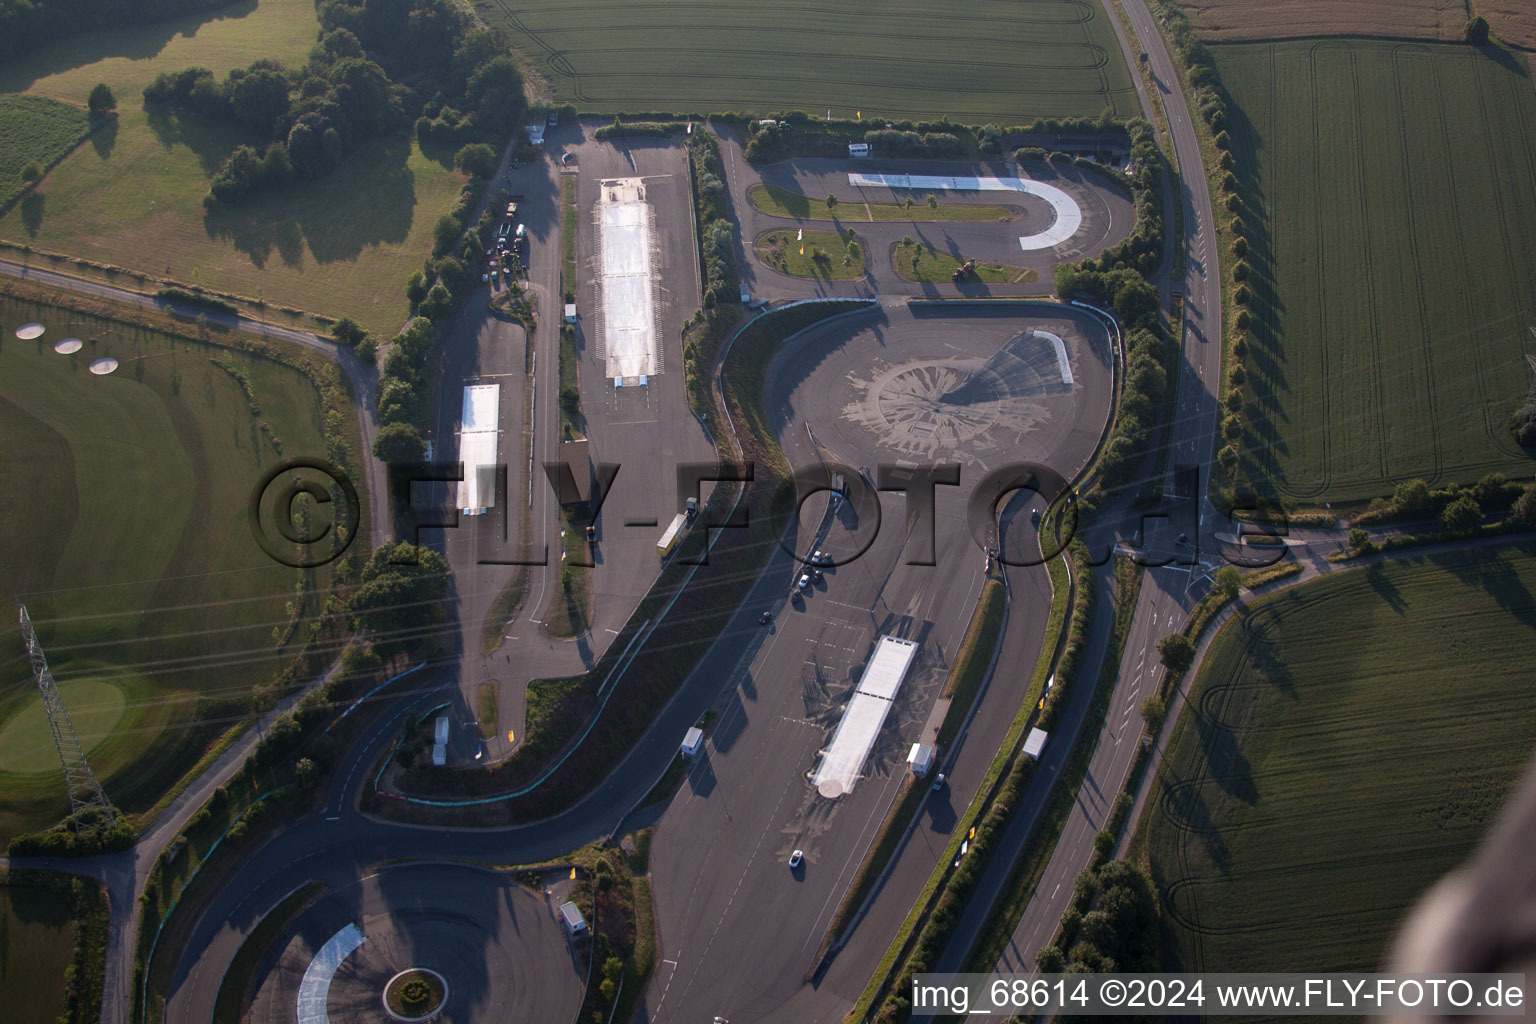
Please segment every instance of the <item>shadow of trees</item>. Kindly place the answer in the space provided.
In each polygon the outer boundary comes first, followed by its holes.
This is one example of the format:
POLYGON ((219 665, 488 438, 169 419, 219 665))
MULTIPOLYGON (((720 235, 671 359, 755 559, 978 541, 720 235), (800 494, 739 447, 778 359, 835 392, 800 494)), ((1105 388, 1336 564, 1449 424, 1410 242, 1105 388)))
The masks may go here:
POLYGON ((412 148, 409 141, 399 136, 365 148, 349 158, 343 170, 329 179, 292 186, 239 206, 218 205, 204 215, 204 226, 209 237, 228 241, 260 269, 276 254, 283 264, 296 268, 303 267, 305 249, 317 264, 356 259, 367 246, 403 243, 410 233, 416 202, 414 175, 407 163, 412 148))
POLYGON ((130 27, 109 28, 86 25, 81 32, 57 38, 26 55, 0 63, 0 92, 20 92, 41 79, 110 58, 141 60, 154 58, 177 36, 194 37, 203 25, 219 20, 243 18, 257 10, 257 0, 236 0, 212 10, 200 11, 130 27))

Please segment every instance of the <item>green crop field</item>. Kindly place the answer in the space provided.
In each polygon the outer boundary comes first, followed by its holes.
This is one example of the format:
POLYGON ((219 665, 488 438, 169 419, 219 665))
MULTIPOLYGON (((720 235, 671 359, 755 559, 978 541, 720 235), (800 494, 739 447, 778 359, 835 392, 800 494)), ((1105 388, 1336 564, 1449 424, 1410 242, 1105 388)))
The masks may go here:
POLYGON ((78 143, 89 127, 89 115, 84 108, 38 96, 22 95, 2 95, 0 99, 0 207, 9 202, 23 189, 22 169, 32 160, 45 168, 78 143))
POLYGON ((1246 363, 1255 463, 1248 471, 1286 496, 1309 502, 1367 497, 1389 492, 1394 482, 1411 477, 1466 482, 1495 470, 1530 476, 1536 462, 1516 445, 1504 425, 1531 383, 1524 353, 1536 350, 1530 328, 1536 324, 1536 204, 1536 95, 1523 55, 1465 46, 1332 41, 1213 46, 1222 80, 1236 101, 1229 120, 1252 263, 1253 345, 1246 363))
POLYGON ((1165 901, 1165 966, 1197 971, 1352 971, 1377 969, 1406 911, 1425 890, 1472 851, 1536 747, 1536 681, 1528 667, 1536 638, 1536 556, 1512 546, 1417 558, 1331 576, 1263 601, 1219 636, 1194 684, 1191 701, 1178 727, 1140 834, 1165 901))
MULTIPOLYGON (((331 573, 278 566, 260 551, 248 525, 248 501, 264 473, 286 456, 328 456, 317 390, 299 370, 263 358, 0 293, 0 430, 6 451, 0 467, 0 577, 30 611, 77 731, 109 796, 128 812, 146 809, 242 710, 213 700, 243 697, 288 665, 298 645, 285 635, 301 574, 307 589, 328 587, 331 573), (49 332, 39 341, 19 341, 13 329, 30 320, 44 323, 49 332), (89 361, 107 354, 121 362, 115 374, 98 376, 86 371, 89 361), (53 344, 72 335, 86 343, 74 356, 54 353, 53 344), (260 412, 253 412, 243 386, 213 358, 245 374, 260 412)), ((0 837, 50 825, 68 810, 62 779, 13 612, 0 620, 0 837)), ((355 420, 349 412, 341 426, 356 451, 355 420)), ((313 613, 317 597, 292 609, 313 613)))
POLYGON ((373 332, 391 337, 409 314, 403 281, 431 251, 433 223, 451 207, 464 179, 404 138, 381 140, 355 154, 325 181, 288 189, 235 208, 209 213, 200 205, 212 175, 244 136, 238 131, 191 117, 150 116, 141 106, 142 88, 160 72, 201 65, 220 75, 262 57, 301 66, 319 31, 312 0, 262 0, 128 30, 75 36, 0 68, 0 93, 25 93, 82 105, 96 81, 111 86, 119 104, 119 122, 92 135, 44 179, 33 200, 0 217, 0 238, 315 313, 352 316, 373 332))
POLYGON ((65 971, 72 959, 75 945, 75 930, 69 898, 61 893, 39 888, 0 884, 0 1000, 8 1020, 45 1022, 57 1020, 65 1007, 65 971))
POLYGON ((1137 99, 1112 26, 1101 5, 1083 0, 1031 0, 951 6, 916 0, 897 0, 874 7, 804 2, 765 5, 748 0, 692 0, 639 4, 621 0, 599 0, 584 4, 514 4, 507 0, 476 0, 475 8, 487 22, 510 28, 514 42, 553 85, 556 99, 590 111, 754 112, 799 109, 818 115, 914 118, 1017 124, 1041 116, 1096 116, 1108 105, 1122 118, 1137 114, 1137 99))

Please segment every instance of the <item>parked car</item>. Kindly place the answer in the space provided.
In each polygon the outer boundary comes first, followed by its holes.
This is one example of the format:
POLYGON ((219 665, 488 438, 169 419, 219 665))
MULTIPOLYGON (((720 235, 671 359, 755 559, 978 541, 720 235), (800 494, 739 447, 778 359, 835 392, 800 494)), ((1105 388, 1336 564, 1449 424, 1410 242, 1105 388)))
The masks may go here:
POLYGON ((809 573, 802 573, 799 578, 796 585, 798 590, 805 591, 809 589, 811 584, 811 578, 809 573))
POLYGON ((939 773, 936 777, 934 782, 931 787, 933 791, 938 791, 942 789, 946 783, 947 777, 944 773, 939 773))
POLYGON ((769 624, 772 620, 772 613, 769 611, 764 611, 759 618, 759 624, 769 624))

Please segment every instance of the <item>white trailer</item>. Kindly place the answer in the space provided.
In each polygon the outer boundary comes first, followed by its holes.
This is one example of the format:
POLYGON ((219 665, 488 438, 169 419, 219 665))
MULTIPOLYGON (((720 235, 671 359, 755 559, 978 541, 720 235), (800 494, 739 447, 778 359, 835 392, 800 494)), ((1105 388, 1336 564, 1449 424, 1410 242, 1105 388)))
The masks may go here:
POLYGON ((679 752, 686 758, 692 759, 701 751, 704 738, 703 730, 697 727, 691 727, 686 733, 679 752))
POLYGON ((688 522, 688 515, 680 513, 676 515, 658 542, 657 547, 658 555, 664 558, 672 552, 680 538, 688 522))

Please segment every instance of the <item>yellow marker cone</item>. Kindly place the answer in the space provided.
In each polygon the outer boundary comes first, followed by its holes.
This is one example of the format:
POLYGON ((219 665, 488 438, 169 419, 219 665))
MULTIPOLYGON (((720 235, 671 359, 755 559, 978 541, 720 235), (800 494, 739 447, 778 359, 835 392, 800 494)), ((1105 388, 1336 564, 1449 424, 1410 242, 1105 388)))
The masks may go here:
POLYGON ((571 870, 570 877, 573 881, 576 877, 576 868, 573 867, 571 870))
POLYGON ((511 743, 515 742, 514 732, 511 730, 508 731, 507 738, 508 742, 511 743))

